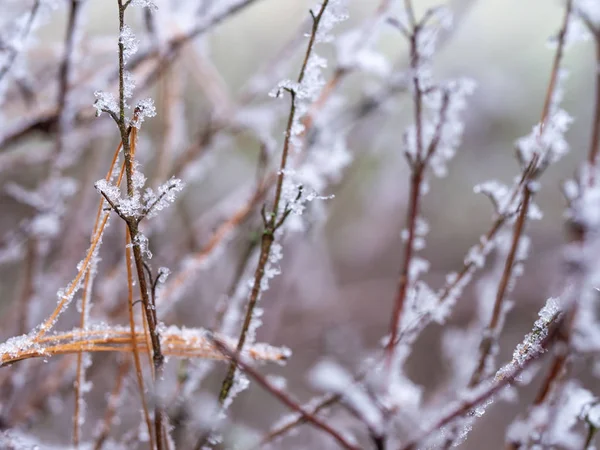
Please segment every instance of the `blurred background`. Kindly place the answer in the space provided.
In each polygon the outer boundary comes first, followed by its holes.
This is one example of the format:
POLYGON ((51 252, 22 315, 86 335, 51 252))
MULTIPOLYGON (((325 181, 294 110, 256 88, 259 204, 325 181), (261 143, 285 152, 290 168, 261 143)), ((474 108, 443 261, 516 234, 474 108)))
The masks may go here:
MULTIPOLYGON (((168 266, 176 275, 187 255, 202 250, 218 227, 252 193, 261 146, 261 121, 273 121, 272 157, 278 161, 288 103, 266 95, 283 77, 295 78, 301 64, 312 1, 255 0, 187 44, 157 78, 148 77, 153 67, 137 66, 134 74, 139 83, 133 98, 154 97, 158 115, 144 122, 137 152, 150 185, 156 186, 177 172, 187 185, 174 207, 160 215, 149 231, 153 267, 168 266), (241 131, 238 123, 253 124, 241 131)), ((305 214, 305 230, 284 235, 281 271, 262 298, 263 322, 257 333, 258 341, 290 347, 294 355, 284 367, 265 366, 261 371, 283 376, 295 397, 305 401, 315 394, 305 374, 322 357, 335 360, 354 372, 388 332, 402 257, 400 233, 404 226, 409 174, 402 147, 402 131, 413 117, 410 95, 400 92, 350 127, 346 141, 353 161, 320 193, 334 198, 311 203, 305 214)), ((94 90, 111 90, 116 68, 117 10, 115 1, 87 0, 80 19, 74 73, 68 103, 74 112, 60 151, 56 151, 56 124, 31 126, 28 121, 51 110, 57 93, 57 70, 62 57, 69 3, 56 0, 43 14, 2 85, 0 120, 0 309, 4 318, 3 337, 14 335, 14 306, 22 296, 29 251, 22 225, 40 211, 15 198, 13 184, 47 193, 56 188, 52 183, 39 187, 59 157, 66 158, 60 173, 78 183, 65 202, 50 195, 45 201, 60 210, 57 230, 45 238, 27 317, 28 327, 36 326, 55 306, 55 290, 69 283, 87 247, 99 196, 92 183, 104 176, 118 140, 118 131, 108 116, 93 118, 94 90)), ((431 265, 424 279, 434 290, 442 287, 447 273, 460 270, 467 251, 493 224, 493 207, 487 198, 472 191, 475 184, 494 179, 510 185, 520 172, 513 144, 539 122, 554 54, 546 43, 559 30, 564 12, 564 2, 543 0, 451 0, 446 4, 454 14, 454 30, 442 34, 434 61, 435 79, 468 77, 477 81, 476 91, 468 100, 463 141, 444 178, 430 177, 430 192, 423 197, 423 216, 431 226, 422 255, 431 265)), ((536 199, 544 218, 527 224, 526 234, 531 238, 531 251, 514 291, 509 296, 514 302, 503 333, 499 360, 505 362, 530 328, 546 298, 557 293, 565 207, 559 184, 573 173, 586 155, 590 134, 596 66, 593 41, 568 49, 564 61, 568 74, 563 107, 576 119, 567 136, 572 151, 544 174, 536 199)), ((230 290, 249 241, 260 225, 259 207, 188 281, 173 306, 168 306, 168 324, 210 327, 217 301, 230 290)), ((143 9, 131 8, 127 19, 140 41, 140 53, 199 23, 228 2, 206 0, 158 2, 152 33, 143 9)), ((415 345, 406 371, 422 387, 426 404, 446 395, 442 392, 452 365, 440 347, 443 326, 430 326, 415 345)), ((92 309, 92 318, 118 317, 125 289, 123 274, 117 275, 123 255, 123 231, 114 217, 101 251, 100 274, 111 282, 97 282, 97 303, 117 312, 112 316, 99 307, 92 309)), ((481 418, 463 449, 499 448, 504 440, 505 426, 531 402, 531 387, 521 389, 517 401, 496 404, 481 418)), ((287 411, 275 400, 253 385, 233 402, 231 419, 242 427, 262 431, 287 411)), ((493 253, 457 304, 447 327, 465 327, 474 319, 477 302, 493 302, 481 296, 498 260, 493 253)), ((37 434, 58 445, 68 439, 70 427, 58 425, 69 419, 72 408, 68 386, 57 394, 59 415, 29 421, 37 434)), ((356 71, 346 75, 331 98, 346 99, 348 108, 387 83, 386 77, 356 71)), ((408 68, 406 39, 393 27, 382 25, 374 46, 387 59, 395 74, 408 68)), ((89 407, 91 418, 102 413, 103 378, 112 374, 107 355, 94 359, 89 407)), ((349 19, 332 32, 339 37, 374 15, 379 1, 349 0, 349 19)), ((327 448, 318 433, 303 426, 301 432, 276 443, 275 448, 327 448)), ((33 1, 0 1, 2 29, 6 30, 33 1)), ((330 80, 336 68, 336 47, 322 43, 316 51, 329 60, 324 79, 330 80)), ((219 365, 200 387, 203 393, 215 394, 225 368, 219 365)), ((414 0, 417 17, 440 2, 414 0)), ((74 309, 60 320, 61 330, 77 323, 77 313, 74 309)), ((25 376, 25 385, 40 383, 36 374, 25 376)), ((251 258, 242 278, 246 280, 256 262, 251 258)), ((31 361, 29 367, 43 367, 42 362, 31 361)), ((90 433, 92 418, 83 427, 90 433)), ((333 423, 349 420, 336 416, 333 423)))

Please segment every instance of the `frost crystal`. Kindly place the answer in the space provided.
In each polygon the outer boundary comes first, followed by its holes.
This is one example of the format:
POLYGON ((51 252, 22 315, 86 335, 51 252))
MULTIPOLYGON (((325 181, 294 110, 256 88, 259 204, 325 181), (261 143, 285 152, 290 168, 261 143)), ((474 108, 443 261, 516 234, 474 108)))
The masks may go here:
POLYGON ((163 284, 166 282, 171 272, 169 268, 165 267, 160 267, 158 270, 158 283, 163 284))
POLYGON ((131 4, 132 6, 136 6, 144 8, 144 7, 148 8, 152 11, 154 11, 158 10, 158 6, 151 0, 131 0, 131 4))
POLYGON ((139 129, 146 118, 155 117, 156 115, 156 109, 153 101, 150 97, 145 99, 141 100, 136 104, 134 118, 131 122, 131 125, 139 129))
POLYGON ((156 216, 159 212, 166 208, 175 201, 177 193, 182 191, 184 187, 184 183, 179 179, 173 177, 165 183, 159 186, 156 193, 150 188, 146 189, 143 196, 144 210, 146 215, 150 218, 156 216))
POLYGON ((139 247, 142 254, 144 256, 148 259, 152 259, 152 253, 149 249, 149 241, 147 237, 141 233, 138 233, 135 238, 134 245, 138 246, 139 247))
POLYGON ((119 38, 119 42, 123 47, 123 56, 125 64, 129 59, 132 56, 138 51, 139 44, 139 40, 135 36, 131 28, 127 25, 123 25, 120 34, 119 38))
POLYGON ((513 353, 512 361, 501 369, 496 375, 497 379, 501 378, 507 373, 511 371, 516 367, 520 367, 526 363, 531 357, 543 351, 541 344, 548 334, 548 328, 557 317, 560 312, 559 300, 555 298, 549 298, 544 306, 539 313, 539 318, 534 324, 532 331, 526 335, 522 343, 518 345, 513 353))
POLYGON ((346 0, 331 0, 328 4, 323 14, 316 36, 316 42, 330 42, 334 39, 330 33, 333 28, 338 24, 348 19, 348 9, 346 4, 346 0))
POLYGON ((96 117, 100 116, 102 112, 110 112, 118 115, 119 108, 118 103, 116 99, 112 93, 108 93, 101 91, 95 91, 94 94, 96 100, 93 105, 96 110, 96 117))
POLYGON ((132 73, 128 71, 124 71, 123 76, 123 89, 124 93, 123 94, 125 99, 131 98, 133 96, 133 92, 135 87, 135 81, 134 81, 132 73))

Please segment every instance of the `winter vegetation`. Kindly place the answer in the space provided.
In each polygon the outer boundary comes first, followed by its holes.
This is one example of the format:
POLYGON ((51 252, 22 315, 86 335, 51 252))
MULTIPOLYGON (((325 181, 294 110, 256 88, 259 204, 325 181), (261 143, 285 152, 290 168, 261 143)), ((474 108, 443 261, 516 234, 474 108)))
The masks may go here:
MULTIPOLYGON (((530 132, 504 142, 507 149, 514 148, 515 167, 508 181, 480 179, 468 195, 483 194, 491 204, 489 220, 476 222, 480 238, 464 249, 461 263, 436 280, 429 273, 440 268, 443 251, 426 252, 433 224, 425 206, 439 194, 468 133, 478 84, 467 72, 449 76, 438 72, 439 51, 461 31, 457 18, 476 0, 426 6, 410 0, 375 0, 372 14, 354 18, 346 0, 321 0, 307 9, 300 28, 243 78, 242 86, 229 86, 214 63, 208 35, 265 0, 104 0, 114 19, 113 33, 91 33, 93 0, 3 0, 0 27, 0 449, 185 449, 332 448, 389 450, 483 448, 469 440, 493 410, 511 402, 517 406, 485 448, 590 450, 597 448, 600 423, 600 321, 598 315, 600 277, 600 1, 560 0, 561 15, 541 52, 552 52, 542 97, 529 99, 540 106, 537 123, 520 124, 530 132), (403 217, 396 233, 394 290, 385 298, 361 297, 362 312, 375 308, 386 319, 371 345, 358 345, 362 331, 352 327, 331 346, 323 345, 312 360, 298 356, 307 345, 300 339, 273 338, 273 327, 291 327, 283 311, 294 310, 293 322, 311 333, 311 321, 302 308, 329 314, 317 304, 334 291, 324 228, 353 172, 366 170, 360 134, 375 148, 383 135, 380 124, 403 113, 384 148, 403 159, 403 167, 369 204, 392 198, 403 217), (535 286, 537 314, 509 347, 505 338, 516 319, 515 291, 530 278, 528 260, 537 243, 528 231, 545 217, 537 199, 547 189, 564 211, 560 224, 567 232, 555 239, 559 261, 546 286, 535 286), (591 122, 582 125, 588 143, 574 173, 560 165, 573 146, 568 133, 576 118, 568 111, 569 52, 588 48, 595 87, 584 97, 593 113, 591 122), (420 343, 431 329, 438 330, 436 341, 443 380, 433 387, 412 372, 411 360, 431 351, 420 343), (47 47, 38 33, 59 14, 66 15, 61 45, 47 47), (382 36, 402 50, 397 61, 380 49, 382 36), (473 314, 459 326, 452 318, 464 303, 473 314), (548 172, 562 172, 560 190, 545 181, 548 172)), ((328 329, 349 318, 348 304, 338 300, 328 329)), ((379 231, 376 217, 358 239, 366 248, 379 231)))

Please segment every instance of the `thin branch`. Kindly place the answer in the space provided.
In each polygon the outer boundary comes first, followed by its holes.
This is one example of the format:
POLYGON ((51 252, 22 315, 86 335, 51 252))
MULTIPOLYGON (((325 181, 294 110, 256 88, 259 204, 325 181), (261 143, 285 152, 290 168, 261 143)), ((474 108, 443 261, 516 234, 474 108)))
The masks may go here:
POLYGON ((333 438, 344 448, 357 450, 360 448, 349 442, 338 432, 321 420, 306 410, 281 390, 271 384, 267 379, 239 357, 239 352, 234 352, 223 342, 216 337, 212 336, 213 341, 216 347, 226 356, 234 362, 234 364, 250 376, 262 387, 278 399, 283 404, 293 411, 301 415, 305 420, 329 435, 333 438))
MULTIPOLYGON (((160 336, 159 335, 156 311, 151 302, 144 270, 144 261, 140 245, 133 245, 133 255, 142 302, 152 346, 152 350, 155 380, 159 383, 163 376, 164 356, 162 352, 160 336)), ((134 158, 137 128, 129 128, 126 123, 125 112, 125 91, 124 74, 125 70, 124 51, 124 41, 119 38, 118 47, 119 75, 119 109, 118 126, 124 153, 127 193, 130 198, 134 195, 133 177, 134 173, 134 158)), ((157 396, 155 403, 155 409, 154 413, 156 446, 157 450, 164 450, 164 431, 162 406, 157 396)), ((138 243, 139 234, 139 221, 133 217, 124 218, 127 225, 130 238, 132 243, 138 243)), ((125 29, 125 10, 128 4, 118 0, 119 26, 120 37, 125 29)))
POLYGON ((498 287, 491 317, 483 333, 483 338, 480 343, 478 363, 471 377, 469 384, 470 388, 476 386, 482 379, 486 377, 489 363, 490 355, 497 341, 499 335, 505 295, 508 289, 510 281, 512 277, 520 242, 522 238, 532 196, 532 193, 529 187, 525 186, 519 213, 517 217, 513 233, 510 249, 506 259, 504 269, 498 287))
MULTIPOLYGON (((296 92, 290 89, 290 112, 288 117, 280 165, 276 183, 273 205, 268 219, 264 217, 264 230, 262 234, 258 263, 255 271, 253 284, 239 338, 237 348, 238 353, 244 348, 251 322, 253 318, 255 307, 258 301, 265 270, 275 238, 275 233, 282 223, 278 221, 281 198, 292 134, 292 128, 295 120, 296 110, 296 92)), ((312 52, 320 22, 327 7, 329 0, 323 0, 319 13, 313 16, 313 24, 306 52, 297 81, 298 85, 302 83, 308 62, 312 52)), ((232 361, 221 387, 218 401, 223 404, 233 385, 236 368, 235 361, 232 361)))
MULTIPOLYGON (((422 110, 423 94, 418 73, 420 62, 418 39, 422 24, 413 26, 413 31, 410 37, 410 66, 413 74, 412 79, 414 90, 414 116, 416 132, 416 153, 413 159, 408 159, 411 171, 409 194, 409 203, 406 215, 406 226, 408 230, 408 237, 404 246, 404 251, 398 289, 394 303, 390 327, 390 337, 386 347, 386 362, 388 371, 391 370, 391 365, 395 350, 400 326, 410 281, 409 275, 413 257, 417 223, 420 207, 421 187, 429 160, 437 148, 441 135, 441 131, 446 119, 446 112, 449 100, 448 93, 445 95, 439 122, 437 126, 436 133, 427 150, 427 155, 423 151, 423 114, 422 110)), ((406 10, 414 25, 414 16, 411 2, 406 0, 406 10)))
POLYGON ((565 12, 562 25, 558 35, 557 50, 553 62, 549 84, 546 94, 540 124, 540 135, 542 134, 549 115, 553 97, 558 79, 558 74, 563 57, 566 38, 573 4, 573 0, 567 0, 565 12))
POLYGON ((131 244, 130 234, 126 232, 126 246, 125 250, 128 296, 128 306, 129 326, 131 331, 132 345, 132 356, 134 363, 137 384, 139 392, 142 409, 148 432, 151 449, 155 448, 154 441, 154 435, 153 431, 145 394, 145 389, 141 361, 138 346, 134 337, 137 335, 135 323, 134 302, 134 296, 133 292, 134 288, 132 265, 131 244))
POLYGON ((500 370, 491 382, 486 386, 479 385, 475 390, 469 389, 465 395, 466 399, 442 414, 439 418, 433 421, 418 437, 413 439, 406 444, 400 447, 401 450, 415 450, 417 446, 430 436, 455 420, 463 416, 495 395, 506 386, 514 382, 533 362, 537 360, 553 345, 558 334, 559 324, 550 329, 547 335, 542 341, 525 360, 516 365, 511 363, 506 367, 500 370))
MULTIPOLYGON (((256 448, 262 447, 270 443, 277 438, 285 434, 297 426, 307 423, 305 415, 299 414, 297 419, 281 425, 274 428, 264 435, 259 444, 256 448)), ((314 417, 319 412, 334 405, 342 399, 342 396, 338 394, 329 394, 315 406, 311 405, 304 405, 303 409, 308 412, 314 417)))

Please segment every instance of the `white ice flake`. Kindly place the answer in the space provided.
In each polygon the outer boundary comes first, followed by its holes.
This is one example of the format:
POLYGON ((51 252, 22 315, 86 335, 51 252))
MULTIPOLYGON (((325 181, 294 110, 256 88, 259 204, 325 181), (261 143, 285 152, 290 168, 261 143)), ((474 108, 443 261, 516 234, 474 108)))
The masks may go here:
POLYGON ((123 47, 123 56, 125 64, 129 59, 132 56, 138 51, 139 45, 139 40, 135 36, 132 29, 127 25, 123 25, 120 34, 119 38, 119 42, 123 47))
POLYGON ((119 106, 117 100, 113 94, 101 91, 95 91, 94 94, 96 100, 93 105, 96 110, 96 116, 100 116, 102 112, 110 112, 118 115, 119 111, 119 106))
POLYGON ((140 101, 136 104, 133 121, 131 121, 131 125, 139 129, 146 118, 155 117, 156 115, 156 108, 154 102, 151 98, 147 98, 140 101))

